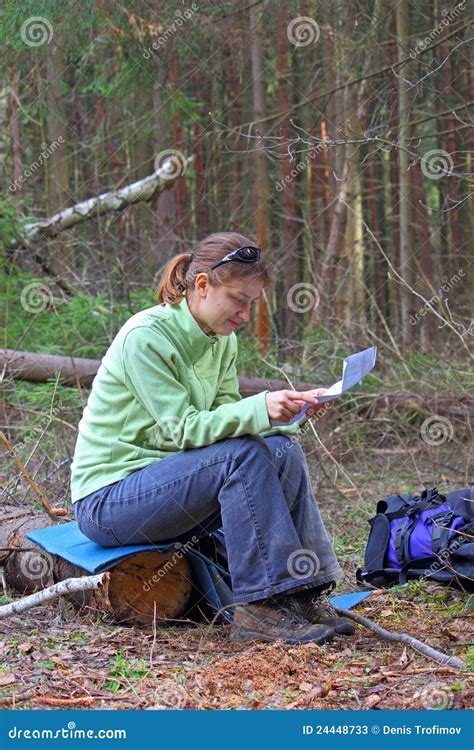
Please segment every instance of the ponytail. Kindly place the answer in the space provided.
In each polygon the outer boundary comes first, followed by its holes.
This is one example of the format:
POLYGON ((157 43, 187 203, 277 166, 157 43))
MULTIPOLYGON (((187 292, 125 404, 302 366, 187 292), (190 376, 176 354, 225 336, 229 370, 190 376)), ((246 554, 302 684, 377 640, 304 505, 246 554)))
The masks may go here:
POLYGON ((235 279, 246 280, 253 278, 260 278, 264 284, 270 282, 270 273, 263 258, 254 263, 226 263, 214 269, 212 267, 227 254, 240 247, 255 245, 255 242, 239 233, 233 232, 222 232, 211 234, 202 240, 193 252, 183 252, 173 257, 166 263, 158 283, 157 296, 159 304, 179 304, 183 298, 185 290, 193 291, 196 277, 200 272, 207 273, 209 285, 215 287, 235 279))
POLYGON ((175 304, 179 303, 184 296, 184 292, 188 284, 186 277, 192 258, 192 253, 188 252, 184 252, 177 255, 170 259, 165 266, 157 290, 157 299, 160 304, 164 303, 175 304))

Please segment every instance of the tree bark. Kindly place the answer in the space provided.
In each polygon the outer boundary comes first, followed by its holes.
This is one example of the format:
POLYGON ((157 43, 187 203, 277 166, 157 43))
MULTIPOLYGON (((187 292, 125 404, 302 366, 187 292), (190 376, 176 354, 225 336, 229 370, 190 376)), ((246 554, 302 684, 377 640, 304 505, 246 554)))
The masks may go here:
MULTIPOLYGON (((255 211, 257 238, 258 245, 265 251, 269 250, 270 238, 268 203, 269 199, 267 165, 263 140, 259 138, 255 155, 255 211)), ((265 117, 265 95, 260 36, 259 27, 262 11, 257 5, 250 5, 250 42, 252 77, 253 103, 253 115, 255 120, 259 121, 265 117)), ((271 339, 271 330, 270 319, 265 301, 261 296, 258 301, 256 328, 260 351, 264 353, 268 350, 271 339)))
MULTIPOLYGON (((162 190, 157 193, 152 202, 154 222, 157 241, 155 245, 156 249, 153 255, 153 263, 154 269, 150 269, 151 273, 163 265, 176 253, 176 236, 175 232, 176 218, 176 195, 174 190, 162 190)), ((166 80, 162 65, 156 70, 156 78, 153 84, 153 98, 154 120, 156 128, 155 157, 168 146, 165 139, 171 125, 167 122, 163 92, 166 80)))
MULTIPOLYGON (((290 178, 290 172, 296 161, 290 159, 286 145, 285 146, 285 155, 280 161, 280 170, 284 213, 283 228, 284 256, 278 260, 284 270, 282 277, 282 299, 286 301, 292 287, 296 285, 300 277, 300 266, 298 254, 298 248, 299 228, 296 220, 297 212, 297 206, 295 198, 296 180, 290 178)), ((287 33, 288 18, 286 6, 282 6, 277 26, 278 62, 279 81, 278 86, 278 96, 280 111, 288 111, 290 102, 289 71, 288 60, 290 56, 287 33)), ((285 338, 293 342, 297 339, 301 322, 301 315, 285 303, 281 311, 284 325, 283 329, 285 338)), ((281 135, 285 144, 289 142, 291 134, 290 116, 286 115, 283 119, 281 125, 281 135)))
MULTIPOLYGON (((410 112, 410 96, 407 82, 409 67, 407 62, 401 64, 398 73, 399 154, 399 193, 400 215, 400 261, 399 272, 404 282, 400 288, 401 338, 402 342, 406 347, 411 341, 410 313, 411 301, 411 293, 408 288, 411 284, 410 261, 411 238, 410 233, 411 185, 409 170, 410 162, 408 150, 410 142, 410 130, 409 126, 410 112)), ((409 6, 408 0, 400 0, 396 6, 396 21, 398 44, 398 62, 404 61, 410 46, 410 29, 409 6)))

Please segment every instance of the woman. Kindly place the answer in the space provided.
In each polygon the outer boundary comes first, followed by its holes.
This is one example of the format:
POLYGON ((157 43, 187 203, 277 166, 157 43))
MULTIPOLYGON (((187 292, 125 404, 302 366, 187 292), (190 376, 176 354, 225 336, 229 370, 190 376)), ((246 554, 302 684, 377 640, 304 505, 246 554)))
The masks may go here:
POLYGON ((266 391, 241 399, 236 370, 237 341, 234 330, 250 319, 250 308, 270 278, 260 250, 238 233, 215 233, 204 239, 193 253, 180 253, 166 265, 158 287, 158 305, 133 315, 118 333, 102 360, 80 425, 72 469, 72 498, 77 522, 84 535, 104 546, 181 541, 204 536, 222 526, 235 604, 231 638, 283 639, 293 643, 330 640, 335 634, 352 634, 352 623, 337 616, 325 595, 341 574, 313 493, 305 457, 298 442, 287 439, 301 430, 298 423, 271 428, 270 420, 288 422, 306 401, 315 404, 314 392, 266 391), (310 568, 305 576, 297 566, 301 559, 310 568))

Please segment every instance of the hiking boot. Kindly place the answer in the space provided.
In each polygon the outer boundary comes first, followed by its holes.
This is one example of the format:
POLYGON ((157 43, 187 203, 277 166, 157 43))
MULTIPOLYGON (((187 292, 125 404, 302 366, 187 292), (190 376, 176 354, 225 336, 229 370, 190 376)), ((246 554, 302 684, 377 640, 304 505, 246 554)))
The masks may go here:
POLYGON ((305 590, 295 594, 289 594, 283 597, 284 605, 293 613, 305 619, 308 623, 321 624, 333 628, 336 634, 349 636, 354 634, 355 628, 353 622, 338 615, 335 609, 329 600, 327 593, 315 590, 305 590))
POLYGON ((234 617, 230 637, 233 640, 254 638, 267 641, 272 641, 280 639, 288 643, 295 644, 314 642, 320 645, 334 638, 334 629, 324 624, 312 624, 306 621, 301 617, 287 609, 282 603, 271 598, 250 603, 235 606, 234 617))

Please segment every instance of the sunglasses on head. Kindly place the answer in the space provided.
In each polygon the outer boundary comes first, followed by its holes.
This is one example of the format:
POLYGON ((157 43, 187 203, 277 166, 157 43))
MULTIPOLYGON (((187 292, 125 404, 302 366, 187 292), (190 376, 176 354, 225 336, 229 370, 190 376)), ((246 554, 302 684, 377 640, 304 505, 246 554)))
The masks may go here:
POLYGON ((211 266, 209 270, 213 270, 219 266, 227 262, 233 261, 247 263, 252 263, 259 260, 261 252, 259 248, 252 246, 244 246, 236 249, 225 256, 220 260, 211 266))

